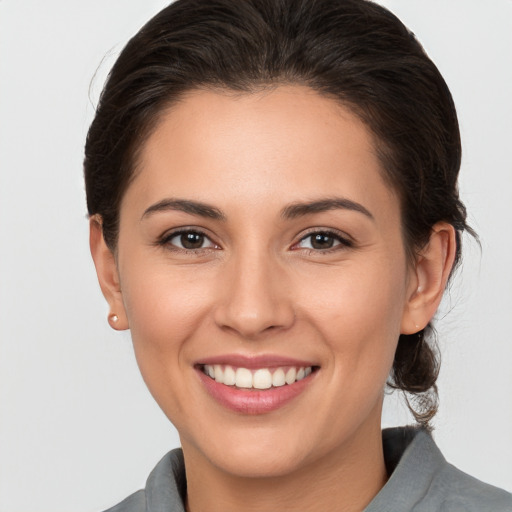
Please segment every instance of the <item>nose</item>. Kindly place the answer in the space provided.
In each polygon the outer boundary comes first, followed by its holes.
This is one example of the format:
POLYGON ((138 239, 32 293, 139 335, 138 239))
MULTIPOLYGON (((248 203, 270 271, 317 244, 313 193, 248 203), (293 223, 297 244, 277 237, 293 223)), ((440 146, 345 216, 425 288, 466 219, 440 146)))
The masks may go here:
POLYGON ((214 315, 216 324, 221 328, 235 333, 245 339, 256 339, 267 333, 289 329, 295 321, 295 314, 286 271, 281 264, 264 251, 259 254, 247 250, 245 254, 233 257, 223 272, 221 286, 222 286, 221 299, 217 304, 214 315))

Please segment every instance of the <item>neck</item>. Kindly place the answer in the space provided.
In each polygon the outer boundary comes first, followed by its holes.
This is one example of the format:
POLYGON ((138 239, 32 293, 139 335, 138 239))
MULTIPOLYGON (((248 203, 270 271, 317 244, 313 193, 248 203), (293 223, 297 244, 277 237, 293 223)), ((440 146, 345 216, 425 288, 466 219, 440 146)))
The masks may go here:
POLYGON ((339 512, 359 512, 363 510, 384 485, 387 479, 383 452, 381 431, 379 427, 362 427, 342 446, 323 457, 302 467, 290 474, 259 478, 248 478, 227 473, 196 456, 193 451, 184 446, 184 450, 187 478, 187 512, 233 512, 243 510, 247 512, 264 510, 270 512, 288 510, 300 510, 304 512, 323 510, 335 510, 339 512))

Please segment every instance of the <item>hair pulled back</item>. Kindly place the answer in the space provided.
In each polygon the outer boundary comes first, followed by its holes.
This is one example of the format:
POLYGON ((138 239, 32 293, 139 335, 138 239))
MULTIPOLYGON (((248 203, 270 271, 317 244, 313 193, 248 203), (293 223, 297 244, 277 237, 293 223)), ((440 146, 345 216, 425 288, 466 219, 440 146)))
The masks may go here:
MULTIPOLYGON (((204 88, 217 88, 249 93, 283 84, 301 84, 340 102, 359 116, 374 135, 385 178, 400 197, 405 246, 411 259, 428 242, 433 224, 444 220, 455 227, 457 235, 456 264, 460 261, 461 232, 467 227, 465 209, 458 196, 457 179, 461 158, 460 137, 455 107, 446 83, 411 32, 388 10, 367 0, 177 0, 151 19, 127 44, 110 72, 86 140, 84 165, 88 211, 101 216, 105 242, 115 252, 118 233, 120 202, 137 169, 139 151, 164 111, 189 90, 204 88)), ((389 385, 409 393, 408 405, 419 422, 427 425, 437 409, 438 356, 430 326, 416 334, 400 336, 389 385)))

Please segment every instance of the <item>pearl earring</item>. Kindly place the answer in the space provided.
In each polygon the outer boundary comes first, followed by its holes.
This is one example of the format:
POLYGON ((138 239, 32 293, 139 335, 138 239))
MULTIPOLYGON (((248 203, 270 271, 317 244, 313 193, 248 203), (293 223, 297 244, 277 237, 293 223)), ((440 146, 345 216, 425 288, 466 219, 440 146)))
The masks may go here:
POLYGON ((110 322, 115 324, 116 323, 118 322, 119 318, 116 314, 110 314, 108 318, 110 322))

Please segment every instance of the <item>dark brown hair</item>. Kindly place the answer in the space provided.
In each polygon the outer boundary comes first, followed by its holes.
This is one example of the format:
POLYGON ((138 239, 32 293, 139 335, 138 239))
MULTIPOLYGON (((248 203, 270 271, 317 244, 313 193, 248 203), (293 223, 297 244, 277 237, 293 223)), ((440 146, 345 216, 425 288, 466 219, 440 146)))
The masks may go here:
MULTIPOLYGON (((458 196, 457 179, 461 157, 460 137, 455 107, 446 83, 411 32, 392 14, 384 8, 367 0, 177 0, 149 21, 126 45, 110 73, 87 137, 84 164, 88 212, 101 215, 105 242, 115 251, 118 232, 120 202, 136 170, 139 151, 164 110, 189 90, 203 88, 219 88, 248 93, 282 84, 302 84, 345 105, 359 116, 375 136, 378 153, 383 165, 385 177, 400 197, 405 246, 411 258, 426 244, 435 223, 445 221, 453 225, 457 233, 456 265, 460 259, 461 232, 467 228, 465 209, 458 196)), ((418 421, 426 425, 437 410, 437 380, 439 361, 430 325, 418 334, 400 336, 389 385, 409 393, 408 404, 418 421)))

